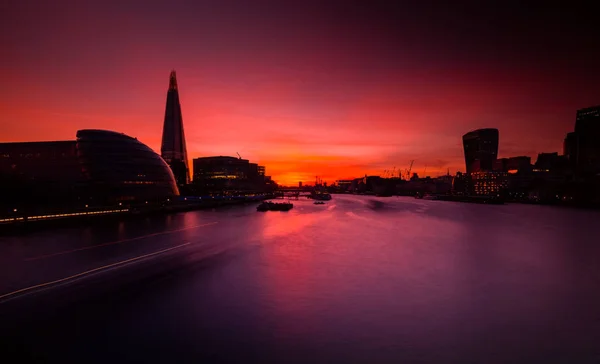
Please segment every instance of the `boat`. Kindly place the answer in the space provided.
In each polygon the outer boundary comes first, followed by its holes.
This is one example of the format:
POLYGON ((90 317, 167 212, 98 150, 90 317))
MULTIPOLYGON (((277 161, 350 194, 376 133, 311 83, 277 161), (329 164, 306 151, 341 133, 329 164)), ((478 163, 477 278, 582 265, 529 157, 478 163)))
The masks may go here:
POLYGON ((291 203, 276 203, 268 201, 264 201, 266 202, 262 202, 258 207, 257 205, 257 211, 263 212, 268 211, 288 211, 293 208, 293 204, 291 203))

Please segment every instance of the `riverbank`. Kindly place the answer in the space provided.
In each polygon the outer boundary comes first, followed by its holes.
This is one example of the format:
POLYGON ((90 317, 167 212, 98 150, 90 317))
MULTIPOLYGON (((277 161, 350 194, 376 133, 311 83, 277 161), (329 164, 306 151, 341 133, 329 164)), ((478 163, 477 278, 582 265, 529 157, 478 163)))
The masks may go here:
POLYGON ((49 209, 28 214, 15 212, 13 216, 6 216, 0 217, 0 231, 25 230, 60 226, 79 225, 102 220, 117 219, 134 219, 141 216, 167 214, 197 210, 217 208, 227 206, 251 203, 258 203, 272 197, 266 194, 247 196, 207 196, 203 197, 193 196, 184 196, 172 201, 160 204, 128 205, 93 207, 67 210, 49 209))

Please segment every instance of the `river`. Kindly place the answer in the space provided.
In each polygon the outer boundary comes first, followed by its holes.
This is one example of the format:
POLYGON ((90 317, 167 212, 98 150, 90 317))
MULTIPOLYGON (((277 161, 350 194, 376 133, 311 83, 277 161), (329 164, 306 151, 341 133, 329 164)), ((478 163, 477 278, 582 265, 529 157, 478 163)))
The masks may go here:
POLYGON ((600 359, 600 212, 552 207, 514 204, 498 206, 423 200, 401 197, 382 198, 365 196, 337 195, 323 206, 307 200, 293 201, 296 207, 288 212, 255 212, 256 204, 119 221, 100 221, 86 227, 67 227, 0 237, 0 318, 4 324, 2 345, 24 359, 93 362, 203 362, 312 363, 331 362, 356 363, 471 363, 530 363, 534 362, 597 363, 600 359))

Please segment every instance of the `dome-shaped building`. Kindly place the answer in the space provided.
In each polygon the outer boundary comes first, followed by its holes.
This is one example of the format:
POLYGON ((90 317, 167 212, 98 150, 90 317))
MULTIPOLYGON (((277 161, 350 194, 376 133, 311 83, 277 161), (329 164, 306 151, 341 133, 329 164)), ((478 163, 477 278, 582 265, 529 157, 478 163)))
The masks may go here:
POLYGON ((136 139, 121 133, 103 130, 79 130, 76 140, 63 141, 0 143, 0 187, 5 191, 11 191, 0 196, 0 215, 26 210, 32 212, 75 210, 82 208, 125 206, 140 204, 159 204, 180 194, 172 171, 164 160, 150 148, 136 139))
POLYGON ((150 148, 136 139, 121 133, 103 130, 79 130, 77 134, 76 149, 78 158, 84 178, 89 182, 89 189, 96 199, 107 202, 113 201, 162 200, 166 197, 180 195, 174 176, 168 164, 156 153, 150 148))

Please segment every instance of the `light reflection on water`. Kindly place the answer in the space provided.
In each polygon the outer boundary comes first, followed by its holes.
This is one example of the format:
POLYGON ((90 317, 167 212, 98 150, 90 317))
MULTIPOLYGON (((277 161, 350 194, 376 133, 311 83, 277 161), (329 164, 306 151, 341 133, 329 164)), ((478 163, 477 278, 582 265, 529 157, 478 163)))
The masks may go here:
MULTIPOLYGON (((600 292, 598 212, 525 205, 493 206, 397 198, 338 195, 324 205, 313 205, 311 201, 295 201, 292 211, 257 213, 254 205, 211 211, 199 211, 157 218, 147 224, 118 225, 117 235, 141 233, 146 229, 180 229, 212 222, 217 224, 157 238, 152 242, 175 245, 179 240, 193 241, 197 256, 207 246, 226 253, 227 259, 217 260, 206 269, 192 270, 160 288, 154 288, 129 307, 139 307, 135 312, 123 310, 105 332, 118 333, 133 348, 147 354, 149 343, 161 336, 161 348, 189 358, 191 346, 215 359, 236 363, 250 359, 281 362, 515 362, 584 362, 598 354, 596 338, 600 337, 600 292)), ((97 340, 110 342, 112 335, 97 340)), ((200 264, 196 257, 187 264, 200 264)))
POLYGON ((336 210, 317 210, 315 206, 304 204, 305 212, 266 214, 262 230, 264 243, 259 260, 248 268, 259 272, 255 282, 246 282, 253 286, 261 306, 247 309, 257 309, 288 346, 299 350, 320 347, 317 343, 354 346, 358 356, 371 353, 381 346, 398 355, 408 348, 436 347, 441 358, 454 348, 477 354, 478 350, 486 351, 485 341, 495 342, 512 350, 527 350, 544 339, 562 347, 574 324, 568 320, 579 320, 575 326, 600 334, 600 328, 576 313, 564 316, 574 304, 575 297, 584 296, 600 304, 598 294, 591 290, 596 279, 589 275, 588 263, 577 266, 576 261, 584 262, 599 252, 593 227, 599 213, 520 205, 494 206, 383 199, 374 204, 362 197, 340 196, 330 203, 336 210), (576 244, 584 255, 569 253, 569 244, 576 244), (580 219, 569 218, 570 214, 578 214, 580 219))

